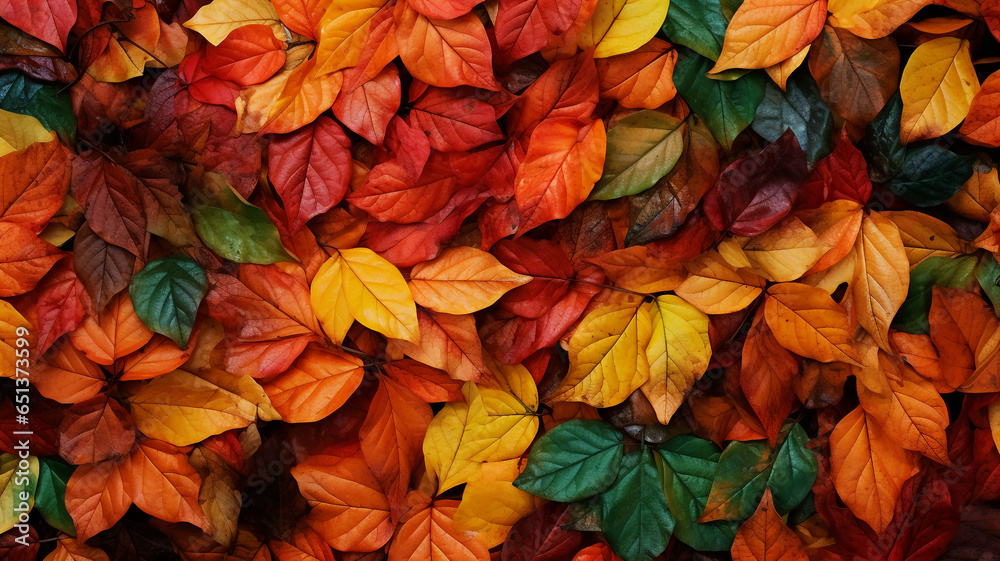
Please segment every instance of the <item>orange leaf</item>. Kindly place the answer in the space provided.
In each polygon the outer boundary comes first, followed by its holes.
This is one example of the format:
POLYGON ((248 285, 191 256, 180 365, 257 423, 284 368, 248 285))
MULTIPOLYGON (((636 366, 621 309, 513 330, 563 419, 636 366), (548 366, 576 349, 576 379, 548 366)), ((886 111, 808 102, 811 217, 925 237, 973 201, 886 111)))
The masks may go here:
POLYGON ((740 526, 731 549, 731 553, 734 561, 808 561, 808 557, 802 542, 793 530, 787 526, 775 509, 771 489, 767 488, 754 514, 740 526))
POLYGON ((532 133, 527 153, 518 170, 515 180, 515 197, 522 219, 519 232, 525 232, 547 221, 564 218, 588 197, 595 184, 602 177, 607 137, 603 122, 599 120, 586 123, 571 118, 554 118, 543 121, 532 133))
POLYGON ((91 316, 86 317, 78 328, 70 333, 70 340, 75 347, 86 354, 88 358, 99 364, 108 365, 140 348, 152 339, 153 334, 136 315, 129 295, 123 292, 115 296, 104 311, 95 319, 91 316))
MULTIPOLYGON (((125 381, 147 379, 173 371, 186 363, 193 351, 193 345, 186 350, 181 350, 176 343, 164 336, 156 334, 146 345, 120 360, 122 372, 120 380, 125 381)), ((192 336, 192 341, 197 341, 197 333, 192 336)))
POLYGON ((409 274, 409 285, 415 302, 438 312, 453 314, 469 314, 485 308, 493 304, 506 292, 531 281, 533 277, 516 273, 504 266, 490 254, 474 248, 460 246, 445 249, 436 259, 415 265, 409 274))
POLYGON ((327 417, 342 406, 361 383, 364 373, 362 360, 335 349, 328 349, 310 344, 285 372, 267 380, 263 385, 273 406, 286 422, 297 423, 315 422, 327 417))
POLYGON ((78 541, 83 541, 112 526, 123 516, 132 504, 132 500, 127 490, 123 471, 127 469, 127 459, 109 460, 95 464, 87 464, 77 467, 67 483, 65 499, 67 510, 73 519, 78 541))
POLYGON ((932 301, 928 319, 930 326, 930 337, 940 356, 941 377, 952 389, 962 386, 973 374, 980 362, 979 357, 989 351, 997 340, 995 336, 1000 325, 995 314, 978 295, 964 290, 933 286, 932 301))
POLYGON ((32 375, 32 383, 43 396, 61 403, 71 404, 83 401, 97 395, 106 384, 104 373, 99 366, 90 360, 72 345, 67 344, 61 346, 55 356, 44 355, 36 365, 36 370, 32 375))
POLYGON ((990 75, 983 83, 979 91, 972 100, 971 107, 959 131, 963 135, 971 141, 989 146, 996 147, 1000 146, 1000 116, 995 109, 1000 103, 1000 70, 990 75))
POLYGON ((945 430, 949 421, 948 409, 942 398, 930 382, 918 376, 911 368, 894 357, 880 353, 880 361, 897 362, 894 366, 900 373, 900 381, 893 376, 885 376, 885 390, 880 392, 873 391, 862 383, 857 386, 858 398, 865 411, 883 427, 889 436, 906 449, 919 452, 944 465, 948 465, 948 445, 945 430))
POLYGON ((643 46, 629 53, 606 58, 598 59, 596 63, 600 81, 600 95, 603 100, 617 100, 621 107, 655 109, 672 99, 676 93, 672 78, 673 69, 677 59, 677 52, 671 48, 670 44, 658 38, 653 38, 643 46))
POLYGON ((15 223, 0 220, 0 298, 15 296, 30 291, 64 254, 59 249, 38 237, 31 231, 15 223))
POLYGON ((168 522, 188 522, 207 531, 209 525, 198 502, 201 479, 189 462, 184 450, 159 440, 149 439, 137 443, 128 460, 128 464, 122 474, 126 491, 138 507, 150 515, 168 522))
POLYGON ((33 144, 21 151, 0 157, 0 177, 4 177, 4 187, 0 192, 0 221, 17 224, 36 234, 42 231, 49 219, 59 211, 69 187, 69 151, 58 139, 50 142, 33 144))
POLYGON ((823 362, 841 361, 859 365, 859 356, 854 344, 854 330, 846 311, 823 290, 798 283, 780 283, 769 288, 765 302, 765 318, 778 342, 787 349, 797 354, 823 362))
POLYGON ((421 338, 418 344, 397 339, 390 340, 388 347, 390 354, 394 351, 405 354, 418 361, 446 371, 455 380, 478 381, 484 376, 490 376, 483 360, 482 347, 476 327, 475 318, 471 315, 458 315, 444 314, 419 308, 417 316, 421 338))
POLYGON ((874 419, 859 406, 839 421, 830 436, 831 462, 831 476, 838 494, 853 513, 880 534, 884 532, 894 514, 896 502, 904 482, 919 471, 919 455, 906 450, 896 443, 874 419))
POLYGON ((411 511, 400 527, 396 538, 389 548, 388 561, 434 561, 442 558, 451 561, 486 561, 491 558, 486 548, 475 538, 475 534, 456 531, 454 517, 459 505, 459 501, 451 500, 435 500, 422 509, 411 511))
POLYGON ((733 16, 726 30, 722 52, 717 62, 709 72, 714 73, 733 68, 765 68, 781 62, 793 56, 812 42, 822 30, 827 14, 827 0, 795 0, 778 5, 766 0, 746 0, 733 16))
POLYGON ((310 526, 315 530, 334 548, 343 551, 373 551, 382 547, 392 536, 393 530, 388 499, 364 460, 357 458, 343 458, 326 455, 315 455, 290 470, 302 494, 312 507, 306 519, 310 526))
POLYGON ((441 87, 451 87, 467 85, 492 90, 500 90, 499 85, 493 75, 491 49, 486 30, 477 16, 471 13, 452 19, 432 19, 420 13, 403 0, 397 4, 394 16, 396 24, 396 37, 402 62, 414 77, 429 84, 441 87))
POLYGON ((413 471, 424 459, 421 451, 424 435, 433 415, 430 406, 404 386, 387 377, 381 377, 366 418, 359 431, 362 452, 374 475, 385 490, 393 511, 393 517, 398 518, 398 510, 409 487, 410 477, 413 471))

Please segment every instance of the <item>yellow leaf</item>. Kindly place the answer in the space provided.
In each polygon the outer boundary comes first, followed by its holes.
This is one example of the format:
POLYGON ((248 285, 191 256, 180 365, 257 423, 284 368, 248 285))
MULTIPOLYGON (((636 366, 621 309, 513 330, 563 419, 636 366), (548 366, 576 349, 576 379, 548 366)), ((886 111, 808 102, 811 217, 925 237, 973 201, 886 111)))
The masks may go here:
POLYGON ((371 329, 387 336, 415 343, 419 343, 419 330, 415 304, 405 280, 393 265, 366 247, 338 250, 320 268, 313 280, 311 288, 311 302, 322 327, 335 343, 341 343, 354 320, 371 329))
POLYGON ((48 130, 34 117, 0 110, 0 157, 23 149, 37 142, 49 142, 55 138, 55 133, 48 130))
POLYGON ((825 243, 807 226, 797 218, 791 218, 755 237, 748 239, 743 246, 743 251, 755 273, 773 282, 788 282, 796 280, 816 264, 831 247, 825 243))
POLYGON ((428 470, 436 475, 438 482, 438 494, 469 481, 477 475, 482 462, 495 462, 517 458, 529 447, 535 436, 538 426, 538 419, 530 408, 524 406, 516 397, 499 390, 478 387, 470 382, 463 387, 467 402, 449 402, 435 415, 427 429, 423 444, 423 452, 428 470))
POLYGON ((661 295, 656 298, 651 307, 652 336, 645 350, 650 372, 649 378, 641 389, 652 405, 659 421, 663 424, 667 424, 695 383, 707 369, 711 353, 711 346, 708 333, 709 317, 679 297, 672 295, 661 295))
MULTIPOLYGON (((21 368, 25 375, 29 375, 27 357, 23 357, 19 364, 17 361, 17 342, 20 334, 30 346, 22 348, 34 347, 33 338, 29 336, 33 331, 28 321, 8 302, 0 300, 0 377, 7 377, 14 378, 17 374, 15 368, 21 368)), ((30 354, 30 351, 21 351, 21 354, 30 354)))
POLYGON ((727 263, 718 252, 710 251, 685 264, 690 276, 675 290, 676 294, 707 314, 723 314, 742 310, 751 304, 763 291, 765 280, 752 272, 744 269, 735 269, 727 263))
POLYGON ((726 30, 721 54, 715 65, 709 72, 716 73, 735 68, 766 68, 793 57, 811 43, 821 31, 826 17, 826 2, 819 0, 791 0, 777 4, 771 0, 746 0, 734 14, 726 30))
POLYGON ((873 212, 862 221, 861 231, 855 246, 857 256, 854 280, 851 285, 858 322, 874 337, 876 343, 887 352, 891 352, 889 341, 889 328, 893 318, 906 298, 909 286, 909 264, 898 228, 894 223, 877 212, 873 212))
POLYGON ((822 362, 840 361, 860 366, 859 357, 855 348, 852 325, 846 311, 823 290, 798 283, 780 283, 769 288, 765 302, 765 318, 775 337, 782 346, 796 354, 822 362))
POLYGON ((208 370, 197 375, 183 370, 176 370, 151 380, 127 400, 131 407, 131 413, 136 425, 145 435, 178 446, 190 445, 231 429, 246 427, 259 417, 263 420, 276 420, 281 418, 272 407, 263 388, 248 376, 235 376, 219 370, 208 370))
POLYGON ((830 13, 829 19, 830 25, 847 30, 855 35, 868 39, 875 39, 887 36, 901 25, 909 20, 922 8, 931 4, 933 0, 830 0, 827 8, 830 13))
POLYGON ((970 252, 968 243, 960 239, 954 229, 943 221, 918 211, 889 211, 881 213, 882 216, 892 221, 898 228, 909 262, 910 271, 926 258, 934 256, 955 257, 970 252))
POLYGON ((900 138, 904 144, 919 140, 939 137, 959 125, 968 114, 974 97, 981 87, 971 59, 969 41, 952 37, 941 37, 919 45, 910 57, 903 71, 900 86, 900 94, 903 103, 900 138))
POLYGON ((519 460, 484 463, 477 477, 468 483, 463 493, 459 507, 454 516, 456 528, 461 531, 477 532, 477 538, 487 548, 492 548, 503 543, 513 525, 519 520, 540 506, 544 501, 513 486, 512 482, 520 473, 518 466, 519 460))
POLYGON ((499 390, 515 397, 523 406, 525 410, 532 411, 537 410, 539 403, 538 388, 529 371, 523 365, 507 365, 496 360, 487 353, 484 353, 485 364, 493 375, 493 380, 479 384, 481 389, 490 389, 499 390))
POLYGON ((264 129, 265 132, 279 134, 291 132, 316 120, 321 114, 332 106, 341 89, 343 82, 343 72, 335 72, 331 74, 320 74, 318 67, 318 60, 314 57, 299 65, 290 72, 279 94, 270 109, 264 129))
POLYGON ((990 222, 990 214, 1000 203, 1000 179, 996 168, 990 168, 987 173, 979 169, 975 169, 973 176, 965 182, 959 191, 947 201, 947 206, 952 210, 965 217, 981 222, 990 222))
POLYGON ((469 314, 483 309, 493 304, 506 292, 531 281, 532 277, 516 273, 503 265, 489 253, 471 247, 459 246, 445 249, 436 259, 415 265, 411 270, 409 285, 416 303, 436 311, 451 314, 469 314))
MULTIPOLYGON (((482 387, 472 383, 468 383, 463 386, 463 393, 469 406, 469 420, 463 439, 463 446, 472 461, 481 462, 492 462, 516 458, 527 449, 537 433, 538 419, 533 409, 518 396, 502 390, 482 387)), ((537 392, 533 396, 526 396, 528 400, 537 402, 537 392)))
POLYGON ((37 483, 39 464, 36 457, 30 456, 23 461, 27 464, 25 470, 18 466, 22 460, 17 454, 0 454, 0 532, 6 532, 19 523, 19 512, 29 513, 34 506, 35 488, 37 483), (27 500, 22 500, 23 495, 27 495, 27 500))
POLYGON ((553 403, 563 401, 579 401, 595 407, 611 407, 622 402, 649 378, 649 365, 645 351, 651 337, 652 327, 648 305, 622 302, 598 308, 590 312, 577 327, 569 342, 569 372, 547 400, 553 403))
POLYGON ((372 17, 388 2, 385 0, 337 0, 330 3, 319 23, 318 30, 318 43, 316 51, 316 58, 318 62, 319 74, 327 74, 357 65, 368 38, 372 17))
POLYGON ((591 18, 578 36, 578 46, 585 50, 594 47, 594 58, 603 58, 631 52, 637 49, 653 38, 665 19, 669 5, 669 0, 597 0, 597 5, 591 18))
POLYGON ((285 38, 286 34, 273 5, 269 0, 215 0, 202 8, 183 25, 199 33, 215 46, 221 43, 233 30, 246 25, 259 24, 270 26, 277 38, 285 38))
POLYGON ((764 69, 772 79, 783 91, 786 90, 787 81, 793 72, 802 64, 809 52, 811 45, 807 46, 794 55, 783 61, 767 67, 764 69))

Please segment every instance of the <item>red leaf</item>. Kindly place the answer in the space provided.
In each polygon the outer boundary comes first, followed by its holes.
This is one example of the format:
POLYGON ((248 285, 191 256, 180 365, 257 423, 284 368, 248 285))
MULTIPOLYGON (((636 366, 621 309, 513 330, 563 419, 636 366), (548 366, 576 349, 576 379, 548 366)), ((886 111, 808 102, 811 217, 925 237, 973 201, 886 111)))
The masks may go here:
POLYGON ((430 18, 445 19, 455 19, 470 12, 475 5, 479 3, 475 0, 405 0, 414 10, 430 18))
POLYGON ((516 523, 511 530, 504 542, 501 554, 501 561, 558 561, 566 558, 578 548, 582 540, 581 532, 565 530, 561 527, 571 522, 572 514, 569 505, 549 502, 516 523))
POLYGON ((426 132, 432 149, 442 151, 468 151, 483 144, 504 139, 496 119, 495 111, 491 105, 461 90, 430 87, 413 105, 408 118, 409 124, 426 132))
POLYGON ((223 80, 229 80, 243 87, 264 82, 281 69, 285 62, 285 43, 275 37, 270 27, 260 24, 250 24, 235 29, 218 45, 207 44, 202 64, 205 71, 223 80))
POLYGON ((336 122, 326 117, 320 117, 317 121, 289 135, 282 135, 272 141, 268 150, 268 173, 275 190, 284 203, 290 230, 293 234, 302 228, 308 220, 331 209, 342 200, 350 184, 352 169, 350 149, 350 141, 336 122))
POLYGON ((438 255, 443 244, 455 237, 465 219, 479 207, 488 195, 473 188, 467 188, 456 193, 439 212, 422 222, 402 225, 388 222, 370 224, 361 240, 361 244, 377 252, 384 258, 397 267, 410 267, 418 263, 432 259, 438 255))
POLYGON ((95 311, 101 312, 113 296, 128 286, 131 280, 136 261, 136 257, 125 249, 107 242, 91 230, 85 222, 75 237, 73 257, 74 267, 78 277, 86 289, 95 311))
POLYGON ((352 69, 345 71, 345 82, 332 108, 334 115, 346 126, 373 144, 379 146, 383 144, 389 123, 399 109, 401 101, 401 83, 397 67, 390 63, 374 77, 357 83, 348 81, 348 74, 352 69))
POLYGON ((498 5, 494 29, 501 57, 501 62, 504 66, 541 50, 548 42, 550 37, 560 35, 567 31, 574 22, 580 10, 581 0, 560 1, 556 0, 501 0, 498 5))
POLYGON ((740 159, 728 166, 722 173, 712 190, 707 193, 704 199, 704 212, 718 231, 729 231, 740 236, 756 236, 780 221, 791 209, 797 190, 808 175, 805 155, 793 133, 789 129, 776 141, 768 145, 757 154, 740 159))
POLYGON ((109 243, 122 247, 137 256, 145 255, 146 239, 146 220, 135 187, 136 179, 129 173, 97 152, 92 151, 75 158, 73 162, 72 195, 85 208, 84 213, 92 230, 109 243))
POLYGON ((865 205, 872 193, 872 186, 864 156, 853 144, 848 137, 845 128, 839 142, 830 155, 820 160, 800 189, 798 204, 803 208, 817 208, 825 202, 840 199, 853 200, 865 205))
POLYGON ((65 53, 66 49, 68 36, 77 19, 77 3, 73 0, 34 0, 26 2, 22 0, 0 0, 0 17, 12 25, 57 47, 65 53))
POLYGON ((508 113, 508 131, 512 137, 531 135, 534 128, 546 118, 569 117, 588 122, 595 110, 599 96, 599 83, 597 69, 591 52, 581 52, 575 57, 556 61, 536 80, 527 88, 508 113))
POLYGON ((60 424, 60 455, 70 464, 86 464, 119 459, 129 454, 135 441, 135 427, 130 414, 115 400, 105 395, 100 395, 85 401, 74 404, 66 411, 60 424))

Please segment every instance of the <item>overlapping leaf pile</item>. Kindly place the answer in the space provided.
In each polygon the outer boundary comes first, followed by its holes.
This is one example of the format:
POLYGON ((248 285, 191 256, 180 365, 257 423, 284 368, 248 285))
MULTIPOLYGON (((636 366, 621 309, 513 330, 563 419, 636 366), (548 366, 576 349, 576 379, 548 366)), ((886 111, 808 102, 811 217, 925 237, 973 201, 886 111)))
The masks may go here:
POLYGON ((1000 145, 1000 2, 946 0, 569 0, 0 0, 0 349, 1 379, 0 552, 8 559, 517 561, 622 559, 869 560, 981 559, 1000 551, 1000 264, 1000 184, 993 160, 1000 145), (30 529, 15 524, 22 496, 30 496, 30 529), (29 468, 18 467, 24 429, 31 429, 29 468))

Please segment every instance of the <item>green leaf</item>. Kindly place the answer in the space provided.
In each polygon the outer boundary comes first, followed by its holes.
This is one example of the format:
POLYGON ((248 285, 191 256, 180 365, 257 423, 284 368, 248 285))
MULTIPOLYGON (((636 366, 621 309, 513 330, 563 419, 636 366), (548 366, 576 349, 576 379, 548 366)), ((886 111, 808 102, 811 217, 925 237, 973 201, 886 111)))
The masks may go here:
POLYGON ((196 231, 205 244, 223 258, 241 263, 270 264, 283 261, 296 261, 282 245, 279 232, 263 210, 246 202, 234 191, 222 175, 210 172, 204 174, 200 188, 195 189, 194 199, 191 209, 196 231))
POLYGON ((626 116, 607 132, 607 153, 602 177, 596 184, 590 198, 598 200, 609 200, 640 193, 648 189, 674 168, 684 149, 684 123, 676 118, 651 110, 644 110, 626 116))
POLYGON ((704 523, 697 522, 706 505, 720 456, 722 451, 711 441, 687 435, 672 438, 660 446, 656 457, 661 483, 672 514, 676 521, 674 533, 679 540, 699 551, 728 551, 731 547, 739 526, 738 522, 719 521, 704 523))
POLYGON ((892 327, 908 333, 929 333, 928 315, 932 304, 932 290, 935 285, 944 287, 971 290, 975 282, 974 272, 977 264, 977 257, 970 255, 953 258, 941 256, 930 257, 922 261, 911 271, 907 297, 894 318, 892 327))
POLYGON ((682 50, 679 54, 673 76, 676 89, 696 114, 703 119, 714 136, 727 150, 731 149, 735 139, 752 121, 759 105, 764 97, 766 80, 762 72, 756 71, 732 81, 713 80, 704 74, 714 65, 712 61, 690 51, 682 50))
POLYGON ((899 173, 889 181, 888 185, 892 192, 914 205, 921 207, 932 206, 943 203, 953 196, 973 174, 973 155, 961 156, 936 144, 907 149, 906 158, 899 173))
POLYGON ((605 490, 614 482, 619 470, 624 448, 623 434, 605 422, 593 420, 570 420, 548 431, 535 443, 530 452, 525 470, 513 483, 515 487, 545 499, 563 502, 577 501, 592 496, 605 490))
MULTIPOLYGON (((767 487, 771 488, 776 509, 781 514, 788 513, 798 505, 809 495, 818 473, 818 462, 814 452, 806 447, 810 439, 800 425, 794 424, 784 442, 779 445, 771 472, 767 480, 767 487)), ((750 514, 754 511, 760 499, 756 499, 750 514)))
POLYGON ((807 157, 808 163, 813 164, 832 152, 833 119, 831 110, 823 101, 815 82, 807 72, 801 71, 793 74, 788 81, 784 92, 773 82, 767 82, 765 95, 756 112, 752 125, 753 130, 770 142, 774 142, 789 128, 793 131, 807 157))
POLYGON ((807 496, 818 473, 818 464, 813 452, 806 448, 808 438, 801 426, 794 424, 777 448, 771 449, 766 441, 731 442, 721 455, 702 521, 728 520, 733 521, 746 519, 753 514, 766 488, 771 488, 776 509, 782 514, 787 513, 807 496))
POLYGON ((69 93, 59 94, 60 87, 34 80, 17 71, 0 72, 0 109, 34 117, 47 129, 56 133, 62 141, 68 144, 74 144, 76 139, 77 119, 73 112, 69 93))
POLYGON ((685 46, 714 61, 720 56, 728 21, 723 12, 719 0, 672 0, 662 29, 667 38, 673 43, 685 46))
POLYGON ((626 455, 622 461, 615 484, 602 495, 603 533, 614 552, 625 561, 650 561, 665 550, 675 523, 661 486, 652 453, 644 447, 626 455))
POLYGON ((860 145, 868 165, 869 176, 872 181, 880 183, 885 183, 897 174, 902 168, 906 155, 906 147, 900 142, 900 126, 902 107, 902 103, 898 90, 890 99, 876 117, 867 126, 865 135, 862 139, 860 145))
POLYGON ((976 277, 982 289, 993 305, 996 314, 1000 317, 1000 265, 991 253, 983 251, 976 269, 976 277))
POLYGON ((65 496, 67 483, 75 468, 53 458, 41 458, 39 464, 39 472, 35 498, 35 506, 49 525, 70 535, 76 536, 75 527, 72 519, 65 506, 65 496))
POLYGON ((155 332, 169 337, 182 349, 186 349, 190 335, 194 325, 199 306, 207 291, 208 279, 204 268, 194 260, 184 255, 173 255, 148 263, 132 280, 129 291, 135 312, 145 325, 155 332))
POLYGON ((38 459, 33 456, 28 456, 26 470, 19 465, 22 460, 16 454, 0 453, 0 533, 6 532, 19 522, 19 513, 24 512, 30 512, 34 506, 39 467, 38 459))

